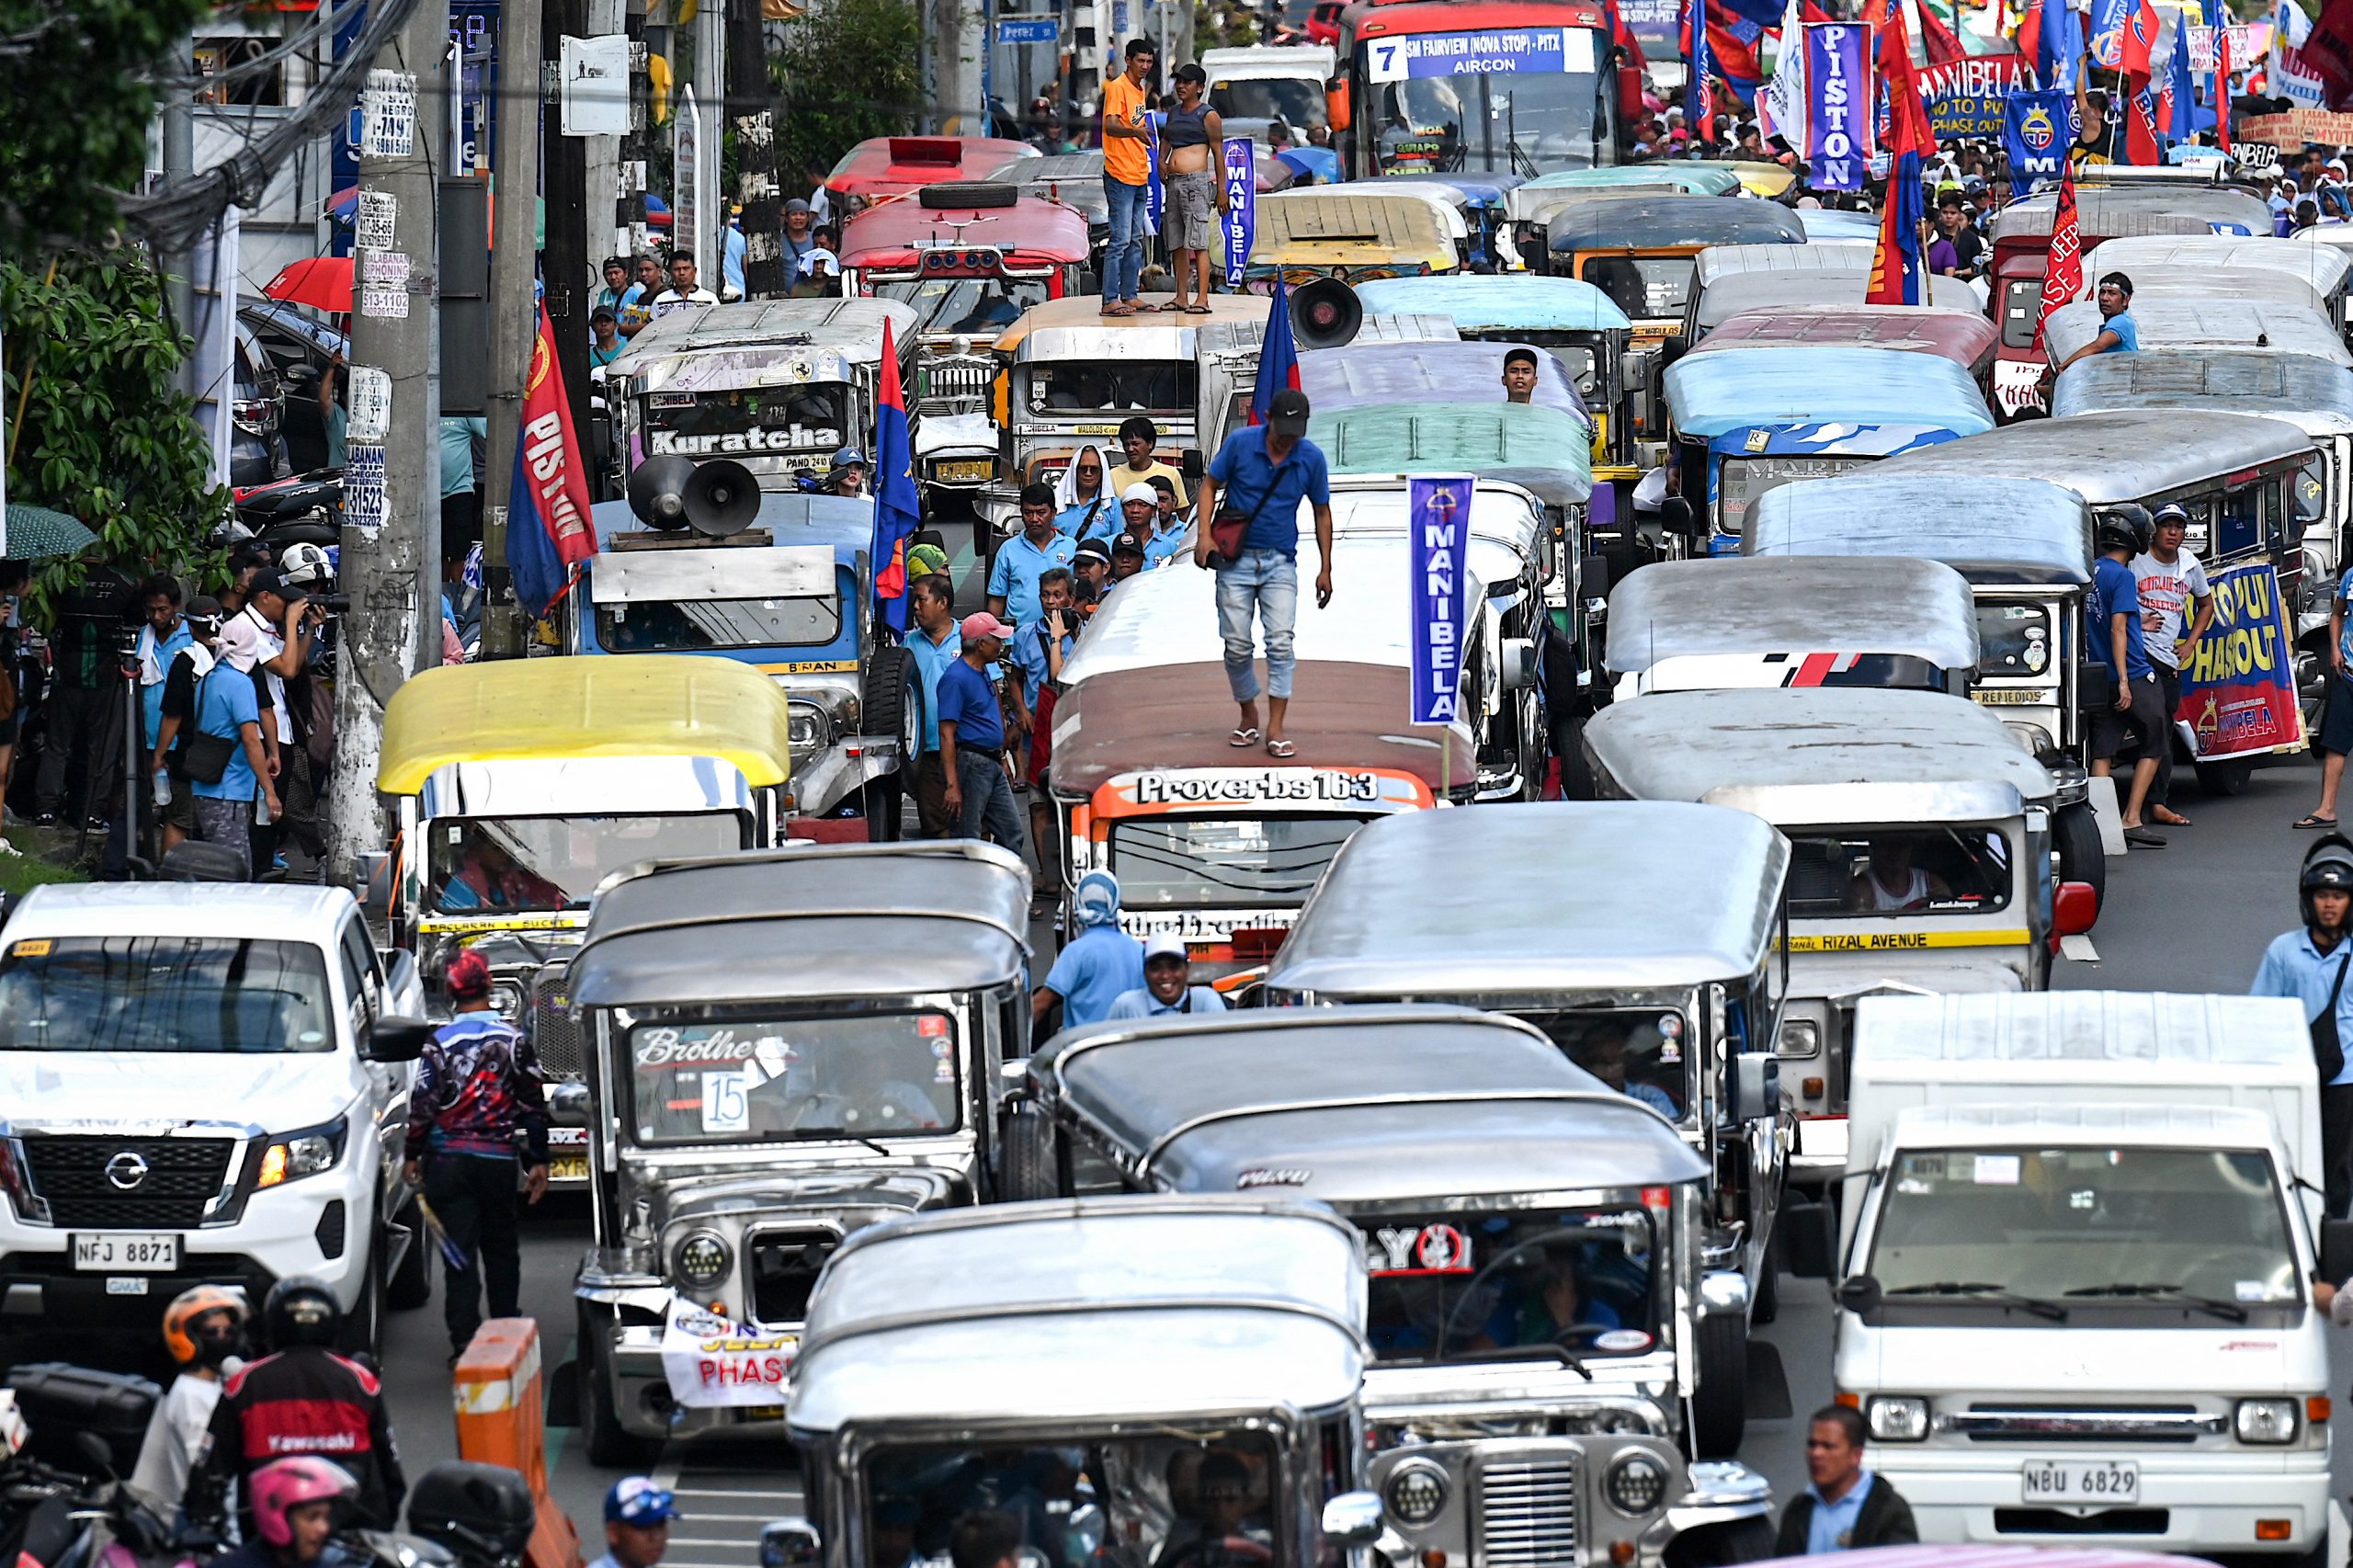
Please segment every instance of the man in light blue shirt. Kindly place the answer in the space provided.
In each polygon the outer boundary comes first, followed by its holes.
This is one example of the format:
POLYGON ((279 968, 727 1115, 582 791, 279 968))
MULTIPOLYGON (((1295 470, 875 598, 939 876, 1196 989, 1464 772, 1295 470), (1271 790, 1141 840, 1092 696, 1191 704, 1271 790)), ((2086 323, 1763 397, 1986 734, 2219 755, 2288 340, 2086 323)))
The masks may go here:
POLYGON ((1036 581, 1047 569, 1072 565, 1076 542, 1056 530, 1053 488, 1034 483, 1024 488, 1019 498, 1024 532, 1000 544, 991 566, 987 588, 989 612, 1018 627, 1035 621, 1040 610, 1036 581))
POLYGON ((2063 372, 2076 360, 2106 352, 2138 352, 2137 326, 2128 311, 2134 288, 2128 275, 2113 271, 2100 278, 2096 297, 2103 320, 2101 330, 2087 343, 2061 361, 2053 374, 2063 372))
POLYGON ((1154 934, 1144 946, 1144 986, 1123 993, 1113 1001, 1107 1016, 1109 1019, 1139 1019, 1170 1016, 1223 1013, 1229 1009, 1225 999, 1211 986, 1190 984, 1188 950, 1183 938, 1173 932, 1154 934))
POLYGON ((924 706, 924 732, 914 774, 920 837, 948 837, 953 824, 945 803, 945 776, 940 756, 938 684, 943 672, 961 655, 961 637, 952 607, 952 587, 945 573, 933 573, 915 579, 909 588, 912 625, 905 643, 915 662, 924 706))
POLYGON ((1044 983, 1033 994, 1033 1022, 1041 1033, 1051 1007, 1059 1001, 1063 1008, 1062 1028, 1099 1021, 1108 1017, 1112 1005, 1122 994, 1141 988, 1145 983, 1142 945, 1120 928, 1120 885, 1109 872, 1096 870, 1082 876, 1073 897, 1073 919, 1079 931, 1062 950, 1044 983))
POLYGON ((1784 1510, 1773 1555, 1819 1554, 1918 1542, 1916 1524, 1908 1503, 1861 1462, 1869 1428, 1859 1410, 1834 1403, 1816 1412, 1809 1424, 1805 1458, 1811 1483, 1784 1510))
MULTIPOLYGON (((2297 998, 2309 1024, 2333 1009, 2340 1051, 2353 1045, 2353 983, 2347 983, 2347 970, 2353 962, 2353 945, 2347 942, 2348 912, 2353 912, 2353 845, 2333 831, 2323 837, 2305 857, 2298 880, 2302 926, 2275 937, 2267 949, 2250 990, 2256 995, 2297 998)), ((2329 1218, 2346 1219, 2353 1195, 2353 1064, 2348 1062, 2324 1085, 2320 1100, 2325 1209, 2329 1218)))

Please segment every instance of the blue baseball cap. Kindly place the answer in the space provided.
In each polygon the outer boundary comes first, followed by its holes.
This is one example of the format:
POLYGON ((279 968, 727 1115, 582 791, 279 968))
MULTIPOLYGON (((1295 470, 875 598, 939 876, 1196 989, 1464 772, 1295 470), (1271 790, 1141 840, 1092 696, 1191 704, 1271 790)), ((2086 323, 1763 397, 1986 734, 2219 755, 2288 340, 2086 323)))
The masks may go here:
POLYGON ((641 1528, 665 1523, 677 1517, 673 1493, 659 1486, 648 1476, 628 1476, 615 1483, 608 1492, 604 1505, 604 1517, 607 1523, 618 1523, 641 1528))

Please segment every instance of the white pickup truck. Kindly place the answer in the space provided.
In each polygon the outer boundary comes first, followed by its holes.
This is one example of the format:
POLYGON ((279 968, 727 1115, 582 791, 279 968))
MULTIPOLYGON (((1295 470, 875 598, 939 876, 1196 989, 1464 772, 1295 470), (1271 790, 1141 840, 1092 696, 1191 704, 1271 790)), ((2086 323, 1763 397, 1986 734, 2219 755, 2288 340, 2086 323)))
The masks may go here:
POLYGON ((165 1301, 199 1281, 243 1287, 255 1303, 281 1277, 323 1278, 346 1308, 347 1346, 373 1349, 383 1304, 422 1305, 427 1247, 398 1172, 414 1060, 428 1037, 414 963, 402 957, 386 971, 350 893, 337 888, 160 883, 40 887, 29 893, 0 929, 0 1333, 136 1334, 151 1342, 165 1301))
MULTIPOLYGON (((1856 1007, 1834 1365, 1838 1396, 1858 1403, 1872 1433, 1871 1465, 1911 1503, 1924 1542, 2107 1545, 2216 1558, 2322 1563, 2330 1531, 2327 1317, 2312 1301, 2322 1249, 2318 1086, 2304 1019, 2294 1001, 2237 996, 2056 992, 1863 999, 1856 1007)), ((1793 1268, 1815 1273, 1825 1234, 1797 1222, 1790 1221, 1793 1268)))

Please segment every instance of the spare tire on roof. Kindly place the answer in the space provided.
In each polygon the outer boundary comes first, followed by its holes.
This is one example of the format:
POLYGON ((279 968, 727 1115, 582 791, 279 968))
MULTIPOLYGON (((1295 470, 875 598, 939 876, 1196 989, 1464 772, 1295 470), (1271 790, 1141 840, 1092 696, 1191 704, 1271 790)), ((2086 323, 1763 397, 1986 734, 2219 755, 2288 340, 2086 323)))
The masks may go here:
POLYGON ((922 187, 917 193, 918 205, 929 210, 1007 208, 1015 206, 1018 199, 1018 187, 1009 184, 982 181, 957 181, 935 184, 922 187))

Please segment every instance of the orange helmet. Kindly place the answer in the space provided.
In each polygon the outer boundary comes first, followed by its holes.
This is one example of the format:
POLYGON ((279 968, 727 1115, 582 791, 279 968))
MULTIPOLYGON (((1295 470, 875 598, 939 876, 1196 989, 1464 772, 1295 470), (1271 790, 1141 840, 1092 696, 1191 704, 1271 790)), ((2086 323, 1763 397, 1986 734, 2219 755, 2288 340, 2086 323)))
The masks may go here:
POLYGON ((207 1312, 228 1310, 242 1325, 250 1315, 250 1310, 241 1292, 211 1285, 198 1285, 176 1296, 166 1308, 163 1327, 165 1346, 177 1365, 190 1365, 199 1358, 191 1329, 196 1320, 207 1312))

